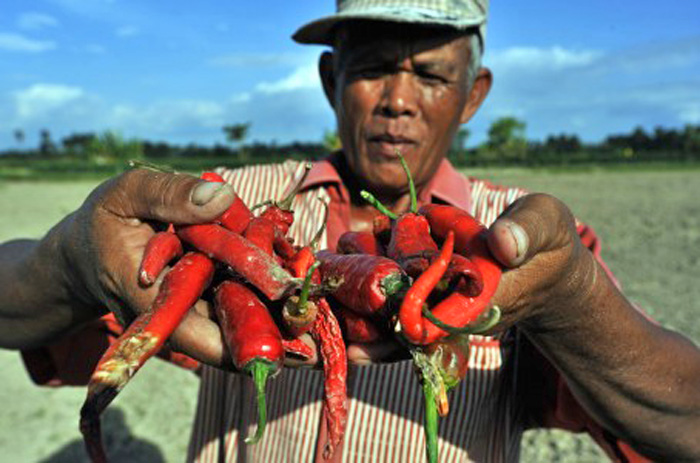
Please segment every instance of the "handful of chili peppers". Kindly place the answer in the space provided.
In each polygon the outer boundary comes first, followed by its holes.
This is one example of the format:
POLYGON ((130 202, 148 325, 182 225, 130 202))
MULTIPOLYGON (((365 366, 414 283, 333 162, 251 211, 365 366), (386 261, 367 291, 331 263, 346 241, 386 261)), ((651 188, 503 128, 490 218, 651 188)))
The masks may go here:
MULTIPOLYGON (((308 358, 314 354, 298 337, 307 332, 317 343, 324 373, 323 414, 329 432, 323 455, 329 459, 342 440, 347 416, 347 367, 346 342, 372 342, 393 334, 409 349, 424 389, 426 448, 429 462, 437 461, 437 415, 446 415, 449 408, 446 392, 465 375, 468 358, 468 334, 486 331, 498 321, 500 312, 489 304, 500 277, 500 268, 490 256, 483 240, 485 228, 466 212, 450 206, 428 205, 418 210, 415 188, 405 161, 399 156, 408 178, 411 197, 411 211, 396 216, 365 191, 361 194, 384 214, 375 220, 374 232, 347 232, 338 240, 336 252, 315 250, 324 228, 305 246, 296 245, 286 236, 295 218, 291 206, 309 170, 308 163, 292 191, 281 202, 269 201, 251 209, 238 197, 216 221, 207 224, 175 226, 168 224, 147 243, 138 277, 141 284, 149 287, 175 261, 163 278, 156 299, 149 310, 139 315, 103 356, 89 381, 87 398, 81 410, 80 427, 92 462, 108 461, 101 441, 100 415, 146 361, 158 352, 196 301, 203 297, 212 303, 235 367, 253 378, 257 391, 258 429, 246 442, 255 443, 263 437, 266 419, 265 383, 281 369, 286 353, 308 358)), ((204 181, 224 182, 218 174, 209 171, 201 176, 204 181)))

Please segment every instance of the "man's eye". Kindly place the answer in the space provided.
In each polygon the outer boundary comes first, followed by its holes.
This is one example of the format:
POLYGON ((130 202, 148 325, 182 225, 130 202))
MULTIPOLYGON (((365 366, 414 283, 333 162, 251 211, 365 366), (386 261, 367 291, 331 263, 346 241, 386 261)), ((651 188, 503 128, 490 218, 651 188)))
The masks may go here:
POLYGON ((447 79, 440 75, 428 73, 419 73, 419 78, 425 82, 429 84, 434 84, 434 85, 447 83, 447 79))

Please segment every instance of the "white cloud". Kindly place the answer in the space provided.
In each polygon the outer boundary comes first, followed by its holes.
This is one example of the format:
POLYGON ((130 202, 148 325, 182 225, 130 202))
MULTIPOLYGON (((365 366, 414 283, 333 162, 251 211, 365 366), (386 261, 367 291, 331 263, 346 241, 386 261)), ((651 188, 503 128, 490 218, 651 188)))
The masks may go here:
POLYGON ((31 39, 19 34, 11 33, 0 33, 0 50, 20 52, 36 53, 51 50, 56 48, 56 43, 52 41, 43 41, 31 39))
POLYGON ((298 67, 284 78, 271 82, 262 82, 256 85, 255 90, 267 94, 273 94, 285 92, 289 92, 306 89, 320 88, 320 78, 318 74, 318 70, 317 66, 314 62, 313 64, 305 64, 298 67))
POLYGON ((57 84, 39 83, 33 85, 27 89, 15 92, 14 96, 16 105, 17 115, 23 119, 36 119, 54 111, 63 108, 85 96, 85 92, 79 87, 69 86, 57 84))
POLYGON ((218 128, 222 126, 225 121, 225 108, 223 104, 217 102, 204 100, 177 100, 156 102, 143 106, 139 106, 123 104, 116 105, 111 112, 110 122, 116 126, 136 128, 140 131, 155 131, 161 133, 166 133, 192 127, 218 128))
POLYGON ((503 50, 497 50, 487 55, 487 64, 495 70, 502 71, 510 71, 514 70, 525 71, 558 70, 587 66, 603 55, 601 52, 592 50, 569 50, 559 46, 553 46, 548 48, 526 47, 514 47, 503 50))
POLYGON ((115 33, 119 37, 125 38, 130 37, 136 36, 140 33, 140 29, 135 26, 131 25, 127 25, 118 28, 115 33))
POLYGON ((28 12, 20 15, 17 23, 19 28, 26 30, 37 30, 48 27, 55 27, 59 25, 59 23, 57 19, 49 15, 35 12, 28 12))

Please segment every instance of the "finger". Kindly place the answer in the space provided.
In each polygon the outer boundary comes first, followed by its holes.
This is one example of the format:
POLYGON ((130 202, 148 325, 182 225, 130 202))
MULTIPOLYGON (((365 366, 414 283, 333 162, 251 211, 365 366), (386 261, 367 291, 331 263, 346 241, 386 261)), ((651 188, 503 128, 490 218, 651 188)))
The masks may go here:
POLYGON ((360 365, 368 365, 376 363, 382 363, 393 362, 409 358, 411 358, 405 348, 396 342, 390 341, 379 341, 371 343, 356 343, 348 345, 347 352, 348 362, 360 365))
POLYGON ((122 217, 154 220, 167 223, 199 223, 213 220, 224 212, 229 207, 235 196, 233 189, 227 183, 208 182, 189 175, 154 172, 143 169, 133 169, 118 177, 105 186, 104 208, 122 217))
POLYGON ((232 361, 229 353, 223 342, 223 337, 219 325, 193 308, 187 314, 170 338, 169 342, 172 348, 193 358, 205 364, 220 368, 233 369, 232 361))
POLYGON ((571 242, 570 238, 575 231, 573 218, 567 207, 554 197, 543 194, 532 194, 519 199, 515 202, 491 225, 488 235, 488 243, 491 253, 505 266, 511 268, 520 266, 539 253, 563 247, 571 242))

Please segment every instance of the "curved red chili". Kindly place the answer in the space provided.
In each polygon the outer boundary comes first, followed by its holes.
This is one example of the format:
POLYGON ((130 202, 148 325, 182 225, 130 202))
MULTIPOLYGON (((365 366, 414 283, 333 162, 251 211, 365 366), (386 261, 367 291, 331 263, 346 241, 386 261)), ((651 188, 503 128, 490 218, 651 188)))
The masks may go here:
POLYGON ((426 339, 428 328, 427 321, 423 317, 422 312, 426 299, 441 279, 450 263, 454 245, 454 233, 448 232, 439 255, 431 264, 429 268, 418 278, 408 290, 400 306, 398 319, 400 324, 401 332, 408 341, 414 344, 427 344, 426 339))
POLYGON ((168 231, 158 232, 150 238, 145 247, 138 275, 139 281, 143 286, 149 286, 153 284, 169 262, 183 254, 183 248, 180 240, 169 227, 168 231))
POLYGON ((204 255, 196 252, 191 252, 184 255, 165 276, 156 297, 149 310, 139 315, 116 341, 106 351, 98 363, 89 381, 87 396, 81 410, 80 428, 84 438, 87 451, 93 462, 105 462, 106 458, 101 440, 100 415, 148 359, 157 353, 210 283, 214 272, 214 263, 204 255))
MULTIPOLYGON (((254 217, 251 211, 241 198, 236 194, 229 208, 215 221, 229 230, 238 233, 243 233, 250 221, 254 217)), ((205 172, 201 174, 200 178, 207 181, 214 182, 225 183, 223 177, 214 172, 205 172)))
MULTIPOLYGON (((477 297, 470 297, 458 292, 454 292, 434 307, 431 312, 435 322, 442 322, 445 329, 447 324, 453 327, 465 327, 465 331, 471 331, 482 330, 495 323, 500 313, 497 309, 492 307, 490 311, 485 313, 491 306, 490 302, 497 289, 502 271, 500 266, 490 254, 485 240, 486 228, 467 212, 451 206, 437 205, 426 205, 421 208, 420 212, 425 215, 430 224, 432 233, 438 240, 444 239, 449 232, 453 230, 455 235, 455 252, 469 258, 477 267, 483 276, 483 288, 477 297), (486 320, 477 327, 470 327, 466 326, 477 321, 486 314, 486 320)), ((425 338, 426 343, 433 342, 447 333, 431 323, 425 338)))

